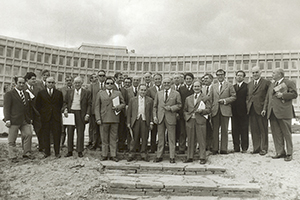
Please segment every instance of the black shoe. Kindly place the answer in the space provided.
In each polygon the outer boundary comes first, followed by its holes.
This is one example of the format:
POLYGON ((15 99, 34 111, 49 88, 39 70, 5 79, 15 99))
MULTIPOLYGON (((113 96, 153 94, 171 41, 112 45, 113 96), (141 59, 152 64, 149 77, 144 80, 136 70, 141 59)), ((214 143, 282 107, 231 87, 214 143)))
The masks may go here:
POLYGON ((241 153, 247 153, 247 150, 242 150, 241 153))
POLYGON ((285 158, 286 156, 286 154, 277 154, 274 156, 272 156, 272 160, 273 159, 285 158))
POLYGON ((34 156, 30 155, 23 155, 22 157, 26 159, 30 159, 31 160, 35 158, 34 156))
POLYGON ((92 146, 90 149, 90 150, 95 151, 97 150, 97 147, 96 146, 92 146))
POLYGON ((188 158, 190 159, 186 159, 186 160, 182 162, 185 163, 189 163, 193 162, 193 159, 192 158, 188 158))
POLYGON ((217 155, 218 153, 218 151, 212 151, 212 155, 217 155))
POLYGON ((252 151, 251 154, 259 154, 260 151, 256 150, 257 151, 252 151))
POLYGON ((265 150, 262 150, 258 153, 262 156, 267 154, 267 151, 265 150))
POLYGON ((234 149, 234 152, 240 152, 240 149, 234 149))
POLYGON ((185 151, 180 150, 178 153, 179 154, 185 154, 185 151))
POLYGON ((83 157, 83 153, 82 152, 78 152, 78 157, 81 157, 79 158, 83 157))
POLYGON ((108 157, 102 157, 101 156, 100 161, 104 161, 108 160, 108 157))
POLYGON ((226 151, 220 151, 220 154, 224 154, 225 155, 229 153, 226 151))
POLYGON ((132 157, 128 157, 127 160, 129 162, 133 161, 135 159, 132 157))
POLYGON ((61 158, 61 155, 59 154, 55 154, 56 159, 57 158, 61 158))
POLYGON ((117 162, 119 161, 118 158, 114 157, 111 157, 110 160, 117 162))
POLYGON ((68 152, 65 156, 65 157, 69 157, 73 156, 72 152, 68 152))
POLYGON ((156 163, 164 161, 163 160, 163 158, 159 157, 161 158, 155 158, 153 162, 157 162, 156 163))
POLYGON ((170 163, 173 163, 171 164, 175 163, 175 158, 170 158, 170 163))
POLYGON ((206 164, 206 159, 200 159, 200 164, 206 164))
POLYGON ((291 161, 292 159, 292 155, 286 155, 286 158, 285 156, 284 161, 291 161))
POLYGON ((142 157, 141 160, 147 162, 149 162, 149 158, 147 157, 142 157))
POLYGON ((46 158, 50 156, 51 155, 45 154, 44 154, 43 158, 46 158))

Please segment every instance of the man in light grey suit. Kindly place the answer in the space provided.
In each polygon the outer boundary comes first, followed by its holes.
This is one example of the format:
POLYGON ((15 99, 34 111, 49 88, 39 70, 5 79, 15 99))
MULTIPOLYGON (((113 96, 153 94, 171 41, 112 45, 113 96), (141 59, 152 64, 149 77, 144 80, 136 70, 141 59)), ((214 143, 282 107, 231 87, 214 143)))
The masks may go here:
POLYGON ((175 163, 175 137, 176 117, 177 111, 179 111, 182 105, 180 96, 179 92, 171 89, 171 78, 165 78, 163 82, 164 89, 162 91, 158 91, 155 97, 153 108, 153 117, 154 123, 158 124, 158 139, 157 156, 154 162, 161 162, 164 148, 165 138, 165 132, 167 128, 170 156, 170 163, 175 163))
POLYGON ((229 119, 232 115, 231 107, 231 103, 236 100, 236 93, 232 84, 225 81, 225 77, 226 73, 223 69, 219 69, 216 73, 218 81, 218 83, 213 84, 211 90, 210 96, 212 104, 212 114, 213 134, 212 153, 216 155, 219 151, 219 129, 221 126, 221 141, 220 154, 228 154, 228 127, 229 119))
POLYGON ((292 161, 293 148, 291 130, 291 120, 294 116, 294 112, 292 102, 292 100, 297 98, 298 94, 297 93, 296 83, 284 78, 284 71, 281 69, 276 69, 273 73, 274 82, 270 85, 265 102, 263 112, 267 111, 267 117, 270 121, 273 139, 276 152, 276 155, 272 157, 273 159, 284 158, 285 161, 292 161), (285 143, 286 147, 287 151, 285 151, 285 143))

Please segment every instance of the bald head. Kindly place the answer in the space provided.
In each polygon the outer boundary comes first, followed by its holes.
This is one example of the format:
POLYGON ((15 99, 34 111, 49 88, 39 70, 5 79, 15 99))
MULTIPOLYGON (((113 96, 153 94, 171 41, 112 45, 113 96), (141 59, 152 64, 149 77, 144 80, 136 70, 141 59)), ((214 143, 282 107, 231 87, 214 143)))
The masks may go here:
POLYGON ((50 76, 51 77, 46 78, 46 87, 50 89, 54 88, 55 84, 55 82, 54 78, 50 76))
POLYGON ((254 80, 258 80, 261 76, 261 71, 259 67, 258 66, 254 66, 252 69, 252 75, 254 80))
POLYGON ((140 80, 141 80, 139 76, 134 76, 132 79, 132 83, 134 87, 136 87, 140 84, 140 80))
POLYGON ((171 79, 169 78, 165 78, 164 77, 163 82, 164 89, 168 89, 167 90, 171 87, 171 79))

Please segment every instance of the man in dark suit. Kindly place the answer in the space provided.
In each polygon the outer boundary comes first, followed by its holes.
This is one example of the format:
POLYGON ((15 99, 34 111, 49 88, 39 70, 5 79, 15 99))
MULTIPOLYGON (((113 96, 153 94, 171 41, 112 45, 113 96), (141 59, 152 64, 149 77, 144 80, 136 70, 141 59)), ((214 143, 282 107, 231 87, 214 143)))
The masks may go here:
POLYGON ((241 148, 242 149, 242 153, 246 153, 248 149, 249 145, 249 138, 248 131, 249 121, 247 113, 247 108, 246 101, 248 88, 247 90, 247 83, 243 82, 246 75, 244 71, 241 70, 236 72, 236 82, 237 82, 234 86, 235 92, 236 90, 236 99, 232 104, 232 116, 231 120, 232 124, 232 133, 234 149, 235 152, 240 152, 241 148))
POLYGON ((90 96, 91 100, 90 114, 89 127, 89 143, 88 147, 92 150, 96 150, 99 146, 101 142, 100 131, 99 127, 96 122, 95 113, 95 107, 96 103, 97 95, 100 90, 105 90, 105 88, 106 72, 103 70, 99 70, 98 73, 98 77, 97 81, 94 82, 96 83, 91 84, 91 90, 90 88, 91 94, 90 96))
POLYGON ((131 98, 138 96, 138 87, 140 83, 141 80, 139 76, 134 76, 132 79, 133 82, 131 87, 127 88, 128 98, 129 102, 131 98))
POLYGON ((157 92, 154 102, 153 109, 153 117, 154 123, 158 125, 158 143, 156 159, 155 158, 154 162, 160 162, 164 159, 162 158, 164 149, 165 141, 165 132, 167 129, 170 155, 170 163, 175 163, 175 139, 176 117, 177 113, 180 109, 182 105, 180 95, 177 91, 171 89, 171 78, 165 78, 163 82, 164 90, 157 92))
POLYGON ((9 128, 8 141, 8 149, 9 157, 12 162, 18 162, 17 158, 16 141, 18 135, 19 129, 21 132, 23 152, 23 158, 33 159, 33 157, 31 154, 32 134, 32 130, 31 126, 32 120, 32 113, 31 100, 28 93, 24 91, 25 81, 23 77, 15 77, 14 80, 16 85, 15 88, 7 92, 4 96, 4 110, 3 108, 4 115, 4 119, 5 125, 9 128))
POLYGON ((47 89, 46 88, 46 80, 50 75, 50 71, 46 69, 44 69, 41 73, 41 80, 37 80, 36 82, 36 86, 41 90, 47 89))
POLYGON ((114 81, 112 77, 107 77, 105 82, 106 86, 106 90, 101 90, 97 95, 95 109, 96 121, 100 128, 101 137, 102 143, 102 155, 101 160, 108 160, 108 150, 110 150, 111 160, 118 162, 116 155, 117 147, 117 140, 118 128, 120 120, 120 116, 119 115, 121 111, 125 108, 125 102, 123 97, 120 91, 113 89, 114 81), (119 104, 114 106, 113 102, 115 98, 119 98, 119 104))
POLYGON ((44 158, 51 156, 50 149, 50 131, 53 135, 53 137, 55 156, 60 159, 60 141, 61 137, 62 119, 63 93, 55 88, 55 81, 53 77, 48 77, 46 80, 46 89, 39 91, 36 101, 36 107, 39 112, 41 117, 43 137, 43 141, 45 149, 45 153, 44 158))
POLYGON ((132 78, 130 77, 126 77, 124 80, 124 87, 125 89, 129 89, 132 85, 132 78))
MULTIPOLYGON (((162 75, 158 73, 156 74, 155 74, 153 78, 154 78, 154 83, 155 85, 147 89, 146 97, 147 96, 148 96, 153 100, 154 100, 156 95, 158 91, 161 91, 163 87, 162 86, 162 75)), ((154 124, 152 130, 151 129, 150 146, 150 152, 154 154, 157 148, 157 143, 156 145, 157 137, 157 124, 154 124)))
POLYGON ((252 68, 253 81, 248 82, 247 110, 249 117, 250 126, 252 138, 253 145, 253 149, 252 153, 255 154, 265 155, 268 151, 268 122, 264 112, 263 112, 263 107, 268 89, 271 82, 261 77, 261 71, 258 66, 252 68))
POLYGON ((184 103, 186 98, 194 93, 193 87, 194 75, 191 73, 186 73, 184 76, 185 84, 179 88, 179 92, 181 97, 182 106, 179 112, 180 123, 181 133, 180 131, 179 144, 179 154, 184 154, 186 149, 186 136, 187 138, 186 129, 186 122, 183 115, 183 111, 184 103))
POLYGON ((225 77, 226 73, 223 69, 219 69, 216 73, 218 82, 212 85, 210 96, 212 104, 212 113, 213 135, 212 153, 215 154, 219 153, 220 148, 220 154, 228 154, 228 128, 229 118, 232 116, 231 103, 236 100, 236 93, 231 83, 225 81, 225 77), (219 147, 219 130, 221 126, 221 147, 219 147))
POLYGON ((68 152, 66 156, 67 157, 69 157, 73 155, 74 141, 74 133, 75 127, 76 125, 77 134, 77 138, 76 149, 78 153, 78 157, 83 157, 84 143, 84 133, 86 121, 87 123, 89 119, 90 99, 90 91, 87 90, 83 88, 82 87, 83 82, 81 77, 76 77, 74 80, 74 88, 70 90, 67 91, 64 101, 64 114, 67 118, 68 114, 69 113, 73 113, 75 116, 75 126, 68 126, 68 152))
MULTIPOLYGON (((66 97, 67 91, 68 91, 72 89, 73 89, 73 79, 70 75, 66 75, 65 80, 66 85, 61 88, 58 88, 58 90, 60 90, 62 92, 64 100, 64 102, 66 97)), ((66 133, 67 135, 66 129, 67 131, 67 126, 63 125, 62 129, 61 142, 61 147, 63 147, 66 139, 66 133)))
POLYGON ((200 157, 200 164, 206 164, 206 120, 207 116, 210 112, 211 106, 210 99, 205 96, 201 91, 202 87, 202 83, 198 80, 193 83, 194 95, 191 95, 186 98, 184 108, 183 110, 184 118, 186 121, 186 128, 188 143, 187 159, 183 162, 186 162, 184 163, 193 162, 193 160, 195 149, 195 142, 199 143, 200 157))
POLYGON ((273 77, 274 81, 269 87, 268 93, 265 102, 263 112, 267 111, 267 117, 270 121, 273 139, 276 152, 276 155, 272 157, 273 159, 284 158, 285 161, 291 161, 292 159, 293 149, 291 127, 291 120, 294 116, 294 112, 292 102, 292 100, 298 97, 296 85, 294 82, 284 78, 284 71, 281 69, 276 69, 273 73, 273 77), (285 148, 285 143, 286 145, 286 151, 285 148))
MULTIPOLYGON (((118 151, 120 151, 120 152, 128 150, 129 146, 127 148, 126 141, 128 137, 128 133, 126 123, 126 108, 124 107, 121 111, 120 115, 120 120, 118 130, 118 151)), ((113 89, 116 90, 120 91, 122 95, 126 105, 127 107, 129 99, 128 98, 128 93, 126 89, 125 89, 123 85, 124 77, 122 73, 120 72, 118 72, 114 74, 115 82, 113 89)))
POLYGON ((24 87, 24 90, 29 93, 30 98, 32 103, 32 107, 33 127, 36 135, 38 139, 38 147, 39 151, 43 151, 42 137, 41 126, 41 122, 40 115, 35 106, 35 103, 38 92, 42 89, 36 85, 36 74, 32 72, 27 72, 24 78, 26 83, 24 87))
POLYGON ((149 161, 147 154, 147 146, 149 133, 149 129, 151 130, 153 126, 153 116, 152 118, 153 112, 152 113, 153 105, 153 101, 150 97, 146 96, 145 97, 147 89, 146 84, 141 84, 138 88, 138 96, 131 98, 129 104, 127 112, 127 125, 129 129, 132 129, 133 133, 133 141, 131 141, 129 155, 128 160, 129 162, 133 160, 136 149, 140 146, 140 139, 142 140, 141 151, 140 150, 142 160, 149 161))
POLYGON ((144 75, 144 83, 146 84, 147 88, 148 89, 154 86, 154 84, 152 82, 152 73, 150 72, 146 72, 144 75))

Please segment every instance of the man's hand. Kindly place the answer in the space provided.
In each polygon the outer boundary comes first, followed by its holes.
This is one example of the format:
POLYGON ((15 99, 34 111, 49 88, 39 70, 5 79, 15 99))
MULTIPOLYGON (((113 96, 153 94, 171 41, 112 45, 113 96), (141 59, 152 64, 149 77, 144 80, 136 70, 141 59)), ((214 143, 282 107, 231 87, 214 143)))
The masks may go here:
POLYGON ((149 127, 151 131, 153 128, 153 124, 150 124, 150 127, 149 127))
POLYGON ((99 125, 103 124, 102 123, 100 119, 98 120, 97 121, 98 126, 99 125))
POLYGON ((88 122, 89 120, 89 116, 90 115, 86 114, 84 120, 88 122))
POLYGON ((6 121, 5 126, 9 128, 11 126, 11 122, 10 121, 6 121))
POLYGON ((154 117, 153 120, 155 124, 158 124, 158 121, 157 117, 154 117))
POLYGON ((196 112, 197 113, 201 114, 203 111, 203 109, 197 109, 196 112))
POLYGON ((64 111, 64 116, 67 117, 68 117, 68 112, 66 108, 64 111))
POLYGON ((166 106, 163 108, 167 111, 171 111, 171 106, 167 105, 169 106, 166 106))
POLYGON ((261 114, 263 118, 265 116, 266 112, 265 110, 262 110, 261 114))
POLYGON ((127 126, 130 130, 131 127, 130 124, 127 124, 127 126))
POLYGON ((219 101, 218 99, 218 103, 223 104, 225 104, 225 100, 224 99, 220 99, 219 101))
POLYGON ((276 92, 275 96, 278 98, 282 98, 283 94, 284 93, 278 92, 276 92))

